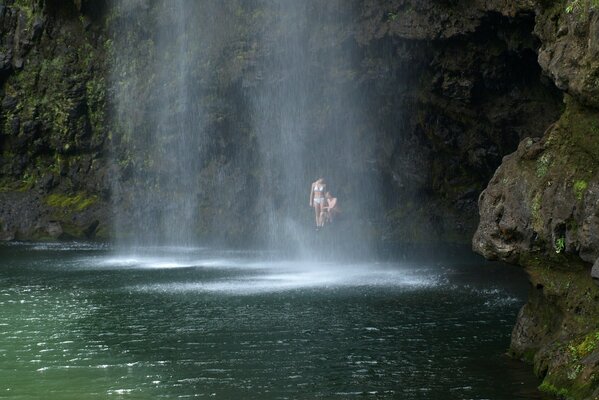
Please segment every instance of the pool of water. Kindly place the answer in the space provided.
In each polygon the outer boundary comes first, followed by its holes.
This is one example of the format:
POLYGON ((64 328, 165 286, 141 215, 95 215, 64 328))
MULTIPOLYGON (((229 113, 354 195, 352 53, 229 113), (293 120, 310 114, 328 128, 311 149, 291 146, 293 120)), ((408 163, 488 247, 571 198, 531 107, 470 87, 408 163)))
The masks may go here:
POLYGON ((505 357, 515 318, 527 295, 527 280, 519 269, 475 259, 438 261, 350 262, 284 261, 268 253, 181 248, 142 249, 135 252, 117 252, 105 246, 86 244, 16 244, 0 246, 0 398, 21 399, 142 399, 165 398, 274 399, 320 398, 429 399, 538 399, 537 382, 528 367, 505 357))

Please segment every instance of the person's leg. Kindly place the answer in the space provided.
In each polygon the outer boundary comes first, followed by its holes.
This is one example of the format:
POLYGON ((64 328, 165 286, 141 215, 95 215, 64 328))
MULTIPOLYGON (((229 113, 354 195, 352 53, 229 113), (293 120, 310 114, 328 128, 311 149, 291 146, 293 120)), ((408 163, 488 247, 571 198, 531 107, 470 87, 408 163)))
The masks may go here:
POLYGON ((324 220, 323 218, 325 211, 323 208, 322 204, 320 207, 320 211, 321 210, 319 217, 319 226, 322 227, 324 226, 324 220))
POLYGON ((317 225, 318 227, 322 227, 323 226, 322 215, 323 209, 321 204, 319 204, 318 207, 319 211, 317 221, 317 225))
POLYGON ((319 227, 320 214, 321 210, 320 204, 315 201, 314 204, 315 215, 315 219, 316 227, 319 227))

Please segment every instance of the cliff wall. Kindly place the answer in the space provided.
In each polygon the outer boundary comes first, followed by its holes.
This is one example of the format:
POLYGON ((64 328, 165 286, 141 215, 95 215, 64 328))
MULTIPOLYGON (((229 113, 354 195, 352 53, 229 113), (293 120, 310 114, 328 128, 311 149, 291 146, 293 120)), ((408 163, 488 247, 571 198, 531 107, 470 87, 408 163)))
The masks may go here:
POLYGON ((593 282, 591 267, 599 256, 599 180, 599 137, 598 82, 597 31, 599 24, 599 13, 596 3, 589 1, 543 3, 537 6, 535 30, 542 43, 539 53, 539 63, 545 72, 565 94, 566 107, 559 120, 549 126, 541 138, 527 138, 521 142, 516 152, 506 156, 479 200, 480 224, 473 240, 473 249, 486 257, 523 265, 529 273, 532 286, 529 302, 521 311, 512 336, 512 353, 533 363, 537 374, 544 379, 541 388, 562 398, 575 399, 599 399, 599 288, 593 282))
POLYGON ((90 14, 82 14, 81 4, 76 2, 46 1, 8 1, 0 5, 0 180, 0 237, 5 240, 82 237, 93 238, 98 232, 105 235, 110 182, 107 178, 107 143, 109 132, 105 111, 106 97, 104 43, 105 37, 100 27, 93 20, 94 14, 102 10, 89 9, 90 14))
MULTIPOLYGON (((309 73, 316 77, 314 99, 309 102, 307 131, 314 133, 315 144, 323 132, 339 132, 360 143, 362 151, 354 165, 368 165, 370 170, 362 173, 380 189, 383 207, 357 206, 374 210, 368 217, 374 239, 391 244, 410 242, 468 242, 478 223, 476 199, 505 155, 513 151, 523 137, 540 137, 548 125, 557 119, 562 110, 561 93, 542 73, 536 59, 540 41, 533 35, 534 13, 530 9, 480 2, 355 1, 345 4, 354 16, 325 21, 309 35, 310 57, 315 60, 309 73), (322 113, 321 101, 334 89, 353 95, 360 92, 363 109, 362 125, 339 127, 339 121, 322 113), (319 54, 328 54, 340 46, 357 59, 333 72, 318 63, 319 54)), ((117 13, 103 2, 7 1, 3 9, 2 129, 0 133, 3 207, 0 211, 0 229, 4 238, 110 237, 113 216, 109 203, 135 211, 136 206, 114 189, 128 186, 140 162, 131 155, 131 138, 141 138, 152 123, 151 81, 139 82, 131 91, 131 103, 141 105, 132 118, 135 126, 125 127, 116 124, 109 96, 121 77, 142 74, 153 61, 148 47, 154 39, 152 27, 143 25, 139 15, 155 13, 150 2, 134 2, 130 13, 117 13), (132 64, 115 52, 118 42, 124 46, 128 40, 139 62, 132 64)), ((252 130, 251 92, 282 77, 263 76, 261 68, 269 54, 268 42, 277 42, 276 32, 264 33, 271 20, 266 3, 232 1, 209 10, 209 14, 229 16, 219 28, 218 37, 209 50, 210 70, 198 70, 198 76, 215 79, 208 87, 200 78, 195 89, 208 110, 204 118, 208 140, 196 184, 204 189, 198 216, 198 236, 244 242, 266 228, 253 223, 270 210, 261 195, 268 173, 257 157, 257 132, 252 130), (216 170, 225 178, 215 181, 216 170), (222 202, 220 198, 245 201, 222 202)), ((338 181, 339 194, 347 199, 366 182, 338 181)), ((308 153, 308 165, 317 165, 331 156, 316 150, 308 153)), ((307 7, 316 19, 323 4, 313 0, 307 7)), ((340 109, 330 110, 329 115, 343 115, 341 102, 329 102, 340 109)), ((198 42, 197 57, 206 57, 198 42)), ((156 23, 166 23, 166 19, 154 15, 156 23)), ((329 175, 340 176, 340 171, 331 170, 329 175)), ((328 136, 331 142, 342 139, 328 136)))

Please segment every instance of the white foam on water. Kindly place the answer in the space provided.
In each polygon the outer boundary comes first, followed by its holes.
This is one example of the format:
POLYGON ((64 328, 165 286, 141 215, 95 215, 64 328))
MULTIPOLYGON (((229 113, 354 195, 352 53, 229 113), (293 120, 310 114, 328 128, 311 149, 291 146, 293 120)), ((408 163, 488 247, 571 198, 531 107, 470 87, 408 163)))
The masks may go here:
POLYGON ((2 245, 25 248, 32 251, 91 251, 108 250, 109 245, 102 243, 78 242, 43 242, 39 243, 33 242, 34 243, 26 242, 9 242, 2 245))
POLYGON ((108 253, 80 256, 68 261, 68 268, 100 271, 137 269, 144 270, 160 270, 189 269, 184 278, 179 275, 173 275, 173 281, 169 282, 142 284, 126 287, 127 290, 169 292, 193 291, 211 293, 238 294, 249 294, 320 288, 325 289, 332 289, 344 287, 386 287, 419 288, 437 286, 446 284, 446 277, 442 270, 419 264, 398 263, 362 262, 346 263, 342 262, 302 260, 279 260, 273 258, 276 254, 257 251, 218 250, 202 248, 149 247, 144 249, 138 248, 131 253, 108 253), (222 271, 217 274, 204 274, 202 270, 222 271), (175 279, 187 279, 184 281, 175 281, 175 279))
POLYGON ((183 292, 190 291, 233 294, 252 294, 316 288, 332 289, 343 287, 424 287, 436 285, 439 281, 436 276, 419 271, 414 268, 391 264, 359 264, 353 265, 326 263, 321 264, 294 262, 252 262, 236 266, 243 274, 232 274, 229 278, 222 279, 187 282, 177 282, 149 285, 140 285, 129 288, 131 290, 169 292, 183 292))
POLYGON ((123 251, 115 254, 100 256, 93 256, 77 260, 74 264, 81 266, 86 269, 156 269, 193 268, 261 268, 262 263, 255 260, 266 258, 270 253, 260 251, 216 250, 199 247, 186 247, 167 246, 157 247, 137 248, 132 252, 127 253, 123 251))
POLYGON ((144 269, 162 269, 185 268, 239 268, 243 267, 247 268, 252 267, 252 263, 238 259, 216 258, 200 258, 178 257, 137 256, 117 256, 105 258, 90 258, 85 260, 82 264, 92 269, 96 268, 100 269, 104 268, 111 269, 131 269, 135 268, 144 269))

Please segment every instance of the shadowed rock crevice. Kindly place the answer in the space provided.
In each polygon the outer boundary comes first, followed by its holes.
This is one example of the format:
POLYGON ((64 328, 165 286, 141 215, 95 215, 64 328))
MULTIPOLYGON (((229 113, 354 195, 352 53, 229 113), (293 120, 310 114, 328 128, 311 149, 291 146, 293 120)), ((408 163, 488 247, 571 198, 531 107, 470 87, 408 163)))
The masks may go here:
MULTIPOLYGON (((396 12, 390 4, 387 13, 366 14, 380 19, 366 23, 360 39, 370 43, 365 48, 374 84, 379 85, 382 77, 396 82, 383 90, 370 89, 378 94, 379 102, 373 112, 377 117, 381 145, 379 152, 385 198, 389 205, 384 236, 389 241, 458 242, 471 237, 478 222, 476 199, 501 162, 503 156, 513 151, 524 137, 540 137, 550 123, 557 119, 563 109, 561 92, 544 76, 536 59, 539 42, 534 35, 534 14, 529 9, 510 17, 498 11, 479 12, 468 23, 468 30, 450 35, 445 30, 441 36, 436 25, 420 26, 418 35, 410 35, 411 29, 399 29, 394 26, 408 20, 401 6, 396 12), (388 26, 388 31, 375 30, 370 24, 388 26)), ((449 10, 445 22, 453 14, 449 10)))

